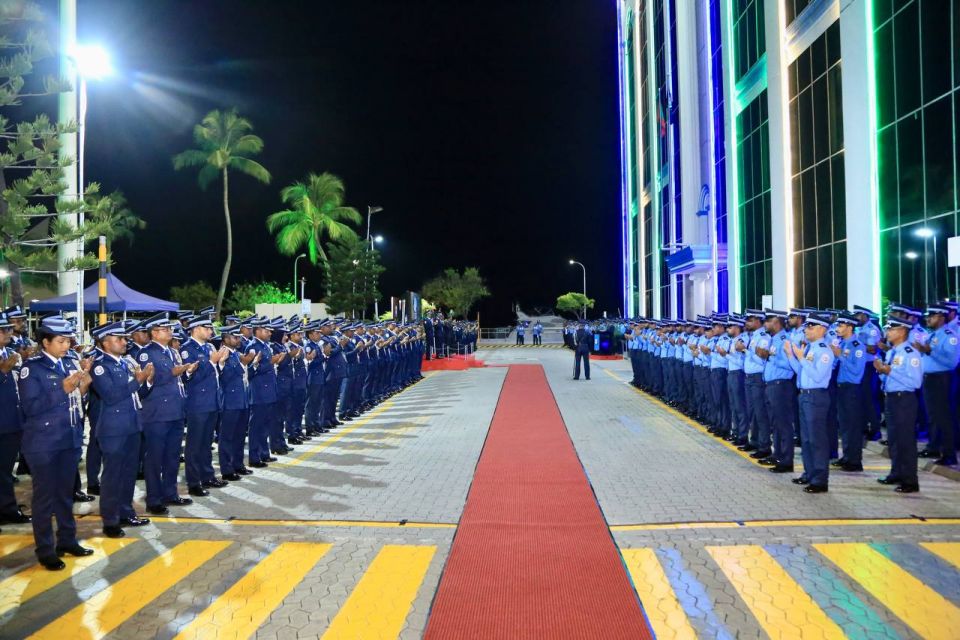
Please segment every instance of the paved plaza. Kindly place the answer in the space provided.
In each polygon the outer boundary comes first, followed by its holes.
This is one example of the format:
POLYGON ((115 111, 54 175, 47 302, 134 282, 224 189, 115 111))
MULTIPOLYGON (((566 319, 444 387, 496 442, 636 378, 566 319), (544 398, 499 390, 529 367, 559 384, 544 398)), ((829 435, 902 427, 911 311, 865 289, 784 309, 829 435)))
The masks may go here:
MULTIPOLYGON (((923 471, 920 493, 901 496, 874 481, 888 470, 888 460, 875 452, 865 454, 863 473, 831 473, 829 494, 809 495, 706 432, 699 425, 627 384, 631 369, 625 361, 594 361, 591 381, 572 381, 572 355, 564 349, 481 349, 486 368, 435 372, 362 418, 303 445, 270 467, 137 530, 118 540, 102 539, 96 502, 78 506, 80 535, 97 552, 89 558, 66 558, 67 570, 49 573, 36 566, 29 526, 4 526, 0 539, 0 638, 422 638, 509 370, 512 364, 542 365, 570 438, 650 626, 657 638, 957 638, 960 631, 960 482, 923 471)), ((22 476, 17 498, 28 504, 30 480, 22 476)))

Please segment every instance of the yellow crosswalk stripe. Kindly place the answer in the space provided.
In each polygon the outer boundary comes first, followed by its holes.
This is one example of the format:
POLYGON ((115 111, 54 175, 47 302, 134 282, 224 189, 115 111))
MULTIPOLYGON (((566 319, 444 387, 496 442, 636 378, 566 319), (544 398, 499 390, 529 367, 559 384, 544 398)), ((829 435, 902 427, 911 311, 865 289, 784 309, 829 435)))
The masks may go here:
POLYGON ((658 559, 654 550, 645 548, 622 549, 623 556, 636 590, 657 639, 695 640, 697 636, 681 606, 658 559))
POLYGON ((34 565, 0 582, 0 616, 38 595, 71 578, 78 573, 135 541, 135 539, 120 539, 93 538, 84 540, 83 545, 95 551, 92 555, 78 558, 67 556, 63 558, 67 569, 51 572, 39 565, 34 565))
POLYGON ((762 628, 772 639, 789 638, 803 639, 822 638, 846 638, 843 632, 765 549, 757 545, 736 546, 707 546, 707 550, 733 585, 762 628))
POLYGON ((857 582, 919 635, 928 639, 943 639, 956 638, 956 632, 960 627, 960 609, 945 598, 867 544, 855 543, 814 543, 814 548, 830 560, 857 582))
POLYGON ((931 542, 920 543, 921 547, 935 554, 956 567, 960 568, 960 543, 952 542, 941 542, 937 543, 931 542))
POLYGON ((141 568, 99 592, 67 613, 38 631, 30 638, 57 640, 65 638, 83 638, 89 640, 102 638, 134 615, 164 592, 228 546, 231 542, 213 541, 185 541, 149 562, 141 568))
POLYGON ((399 634, 435 551, 436 546, 396 545, 384 545, 323 636, 324 640, 340 639, 353 640, 360 638, 395 638, 399 634))
POLYGON ((34 540, 33 536, 23 535, 24 536, 6 535, 0 537, 0 557, 12 554, 33 544, 34 540))
POLYGON ((177 640, 195 639, 250 638, 283 600, 315 565, 318 560, 332 548, 332 544, 323 544, 288 542, 280 545, 214 602, 176 636, 177 640))

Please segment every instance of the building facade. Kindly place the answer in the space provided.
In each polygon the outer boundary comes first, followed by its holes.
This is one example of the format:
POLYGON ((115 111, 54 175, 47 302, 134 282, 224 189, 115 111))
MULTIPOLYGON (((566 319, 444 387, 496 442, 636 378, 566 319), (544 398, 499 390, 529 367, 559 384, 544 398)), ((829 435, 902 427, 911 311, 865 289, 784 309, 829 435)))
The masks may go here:
POLYGON ((856 304, 878 309, 891 300, 920 306, 931 300, 957 297, 960 281, 957 268, 947 266, 947 239, 958 235, 958 173, 960 169, 960 3, 952 0, 618 0, 624 304, 629 316, 684 317, 763 306, 849 308, 856 304))

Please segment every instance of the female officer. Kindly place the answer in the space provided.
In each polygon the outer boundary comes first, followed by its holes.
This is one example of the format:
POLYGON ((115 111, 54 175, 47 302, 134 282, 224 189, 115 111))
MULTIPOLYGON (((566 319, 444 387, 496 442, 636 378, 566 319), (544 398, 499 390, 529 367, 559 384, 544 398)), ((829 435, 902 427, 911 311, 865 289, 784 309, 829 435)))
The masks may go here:
POLYGON ((33 529, 39 563, 49 570, 61 570, 66 566, 58 557, 67 554, 75 556, 89 556, 94 552, 79 545, 76 538, 76 524, 72 513, 74 485, 81 453, 83 426, 80 404, 90 384, 89 371, 93 360, 81 360, 78 370, 68 374, 64 359, 70 347, 72 327, 60 317, 50 317, 43 320, 37 330, 40 353, 25 363, 19 376, 19 389, 24 420, 23 427, 22 451, 31 469, 33 481, 32 505, 33 529), (55 546, 51 516, 58 520, 55 546))

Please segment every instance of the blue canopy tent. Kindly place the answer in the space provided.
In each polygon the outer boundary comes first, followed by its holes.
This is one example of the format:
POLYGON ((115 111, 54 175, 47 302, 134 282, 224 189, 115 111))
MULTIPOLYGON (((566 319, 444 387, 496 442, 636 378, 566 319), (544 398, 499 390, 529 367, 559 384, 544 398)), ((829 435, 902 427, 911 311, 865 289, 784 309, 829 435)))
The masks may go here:
MULTIPOLYGON (((155 298, 136 291, 130 288, 112 274, 107 274, 107 289, 106 312, 111 313, 174 311, 179 311, 179 303, 155 298)), ((29 307, 30 313, 59 312, 76 311, 76 294, 67 295, 30 302, 29 307)), ((84 312, 99 312, 99 286, 96 282, 84 290, 84 312)))

